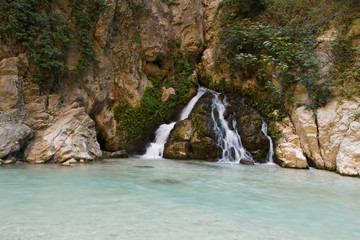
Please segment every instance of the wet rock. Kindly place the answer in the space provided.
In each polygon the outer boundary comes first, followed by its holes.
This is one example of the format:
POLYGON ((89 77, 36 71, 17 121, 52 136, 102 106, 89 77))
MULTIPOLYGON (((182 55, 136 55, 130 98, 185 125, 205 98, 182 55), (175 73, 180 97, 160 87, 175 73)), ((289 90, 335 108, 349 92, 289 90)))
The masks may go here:
POLYGON ((134 167, 141 168, 155 168, 152 166, 136 166, 134 167))
POLYGON ((104 158, 128 158, 128 155, 126 151, 124 150, 119 150, 121 151, 112 152, 106 151, 102 151, 103 157, 104 158))
POLYGON ((190 157, 192 159, 206 160, 210 160, 211 161, 216 160, 217 156, 218 148, 215 142, 212 138, 208 137, 200 137, 198 133, 195 133, 194 137, 191 139, 190 146, 191 146, 190 157))
POLYGON ((12 158, 8 159, 2 162, 5 164, 11 164, 16 163, 16 159, 15 158, 12 158))
POLYGON ((152 182, 158 183, 173 184, 180 184, 181 182, 181 181, 174 179, 158 179, 160 180, 155 180, 152 182))
POLYGON ((234 117, 237 123, 237 128, 238 132, 241 137, 242 144, 247 151, 249 151, 257 162, 266 162, 266 158, 269 151, 270 143, 268 138, 264 134, 261 130, 262 124, 262 117, 256 110, 251 107, 244 104, 243 99, 233 95, 227 95, 228 102, 231 106, 228 108, 226 113, 228 122, 232 122, 234 117))
POLYGON ((194 159, 210 161, 214 161, 217 156, 218 148, 215 142, 215 136, 212 130, 211 116, 212 94, 207 92, 198 100, 188 118, 177 123, 170 135, 169 142, 165 145, 164 156, 165 158, 180 159, 194 159))
POLYGON ((69 166, 77 163, 77 161, 76 160, 72 158, 73 159, 70 159, 66 161, 61 164, 63 166, 69 166))
POLYGON ((249 165, 253 165, 256 163, 251 159, 247 159, 243 158, 241 159, 240 160, 241 165, 242 164, 249 165))
POLYGON ((33 140, 27 148, 25 152, 25 160, 34 163, 42 163, 50 161, 57 162, 63 162, 71 158, 78 159, 93 160, 101 157, 102 155, 99 144, 96 139, 95 124, 93 120, 85 113, 85 109, 75 103, 70 106, 66 107, 49 125, 47 128, 37 131, 33 140))
POLYGON ((195 129, 192 124, 191 120, 181 120, 183 121, 179 121, 175 126, 173 130, 172 137, 174 141, 179 142, 186 141, 190 141, 194 134, 195 130, 195 129))
POLYGON ((175 159, 179 159, 184 160, 189 158, 188 149, 189 144, 186 142, 176 142, 174 143, 166 144, 163 156, 164 158, 175 159))

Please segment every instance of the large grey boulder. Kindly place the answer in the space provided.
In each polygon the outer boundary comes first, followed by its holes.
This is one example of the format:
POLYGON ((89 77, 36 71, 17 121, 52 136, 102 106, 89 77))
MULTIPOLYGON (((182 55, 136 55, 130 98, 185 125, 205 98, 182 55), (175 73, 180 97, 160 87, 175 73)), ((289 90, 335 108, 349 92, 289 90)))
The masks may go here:
POLYGON ((34 140, 27 148, 25 154, 25 161, 36 163, 42 163, 50 161, 55 162, 63 162, 69 159, 82 160, 93 160, 101 157, 102 155, 99 144, 96 139, 95 122, 85 113, 85 109, 76 103, 75 103, 62 110, 58 117, 51 121, 51 122, 47 128, 37 131, 35 135, 34 140))
POLYGON ((24 147, 27 143, 33 136, 33 131, 29 127, 24 124, 20 123, 8 123, 2 122, 0 125, 0 158, 4 159, 11 156, 16 156, 22 153, 24 147))

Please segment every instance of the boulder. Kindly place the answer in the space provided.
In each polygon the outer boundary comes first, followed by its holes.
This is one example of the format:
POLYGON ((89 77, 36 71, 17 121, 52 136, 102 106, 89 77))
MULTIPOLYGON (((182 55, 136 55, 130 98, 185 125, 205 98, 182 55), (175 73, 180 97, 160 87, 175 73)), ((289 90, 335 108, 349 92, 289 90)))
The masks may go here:
POLYGON ((340 147, 344 139, 347 135, 350 125, 354 120, 354 115, 359 111, 360 107, 360 103, 355 101, 343 100, 341 103, 337 100, 333 100, 325 106, 317 110, 317 121, 319 133, 319 141, 321 149, 321 153, 323 157, 325 164, 325 169, 334 171, 336 170, 338 155, 340 147))
POLYGON ((170 141, 165 145, 164 156, 165 158, 180 159, 194 159, 211 161, 216 160, 218 148, 215 142, 215 135, 213 132, 211 117, 212 94, 208 92, 203 95, 198 101, 187 119, 178 122, 175 126, 169 137, 170 141))
POLYGON ((237 130, 241 138, 242 143, 245 149, 250 152, 256 161, 261 162, 265 162, 269 151, 270 144, 269 140, 262 131, 262 117, 256 110, 249 106, 245 104, 243 99, 233 95, 228 95, 228 101, 231 106, 227 110, 226 115, 227 121, 231 123, 235 117, 237 124, 237 130))
POLYGON ((73 158, 70 159, 66 161, 61 164, 63 166, 70 166, 77 163, 77 161, 73 158))
POLYGON ((343 175, 356 176, 360 176, 360 122, 354 121, 350 125, 348 130, 343 140, 340 145, 336 160, 337 171, 343 175))
POLYGON ((165 146, 165 148, 163 156, 165 158, 173 159, 177 159, 184 160, 189 158, 188 150, 189 144, 186 142, 177 142, 168 144, 165 146))
POLYGON ((33 132, 27 125, 20 123, 8 123, 2 122, 4 123, 0 123, 0 158, 4 158, 10 156, 16 156, 21 155, 25 147, 28 142, 33 136, 33 132))
POLYGON ((251 159, 247 159, 243 158, 241 159, 240 160, 241 165, 242 164, 249 165, 253 165, 256 163, 251 159))
POLYGON ((80 159, 89 160, 93 160, 101 157, 102 155, 99 144, 96 139, 95 124, 93 120, 85 113, 85 109, 76 103, 75 103, 62 110, 58 117, 51 121, 47 128, 37 131, 33 140, 26 149, 25 156, 26 161, 34 163, 44 163, 49 161, 58 162, 64 162, 69 159, 73 158, 76 160, 80 159))
POLYGON ((174 141, 179 142, 186 141, 190 141, 194 134, 195 130, 194 126, 192 124, 191 120, 181 120, 183 121, 179 121, 175 126, 173 130, 172 137, 174 141))
POLYGON ((325 163, 322 156, 321 156, 319 143, 318 140, 318 131, 316 122, 314 116, 313 112, 308 110, 304 106, 294 109, 292 113, 291 118, 296 130, 297 135, 299 135, 300 139, 300 143, 303 150, 306 155, 311 161, 314 167, 321 169, 325 169, 325 163))
POLYGON ((295 132, 295 128, 289 118, 286 118, 281 121, 276 123, 276 127, 280 132, 281 137, 276 142, 275 154, 276 154, 278 162, 281 167, 297 168, 304 169, 308 168, 307 160, 304 155, 302 149, 300 145, 300 138, 295 132))
POLYGON ((121 151, 111 152, 107 151, 103 151, 102 150, 103 158, 128 158, 128 155, 126 151, 124 150, 119 150, 121 151))
POLYGON ((207 137, 202 137, 196 132, 194 136, 191 140, 190 145, 191 149, 190 154, 190 159, 209 160, 216 160, 217 156, 218 148, 213 138, 207 137))

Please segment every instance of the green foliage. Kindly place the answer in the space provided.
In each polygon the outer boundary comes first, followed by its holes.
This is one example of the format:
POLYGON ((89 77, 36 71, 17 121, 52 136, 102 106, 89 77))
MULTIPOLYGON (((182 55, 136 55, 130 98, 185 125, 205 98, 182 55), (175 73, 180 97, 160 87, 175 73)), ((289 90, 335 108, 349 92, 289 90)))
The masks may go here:
POLYGON ((13 54, 25 50, 34 64, 32 72, 35 81, 43 89, 54 89, 58 83, 61 76, 67 69, 74 69, 64 65, 66 56, 74 40, 77 40, 77 49, 82 53, 76 71, 80 77, 86 71, 95 55, 92 41, 89 34, 98 18, 99 14, 105 9, 105 4, 104 0, 83 0, 71 1, 70 7, 72 8, 71 16, 73 22, 67 21, 60 12, 55 12, 52 8, 56 6, 64 12, 64 7, 60 5, 58 1, 17 0, 13 1, 7 0, 0 0, 0 41, 6 44, 10 47, 13 54))
POLYGON ((250 10, 246 10, 247 14, 242 13, 240 1, 224 1, 223 5, 222 30, 219 35, 220 39, 219 49, 221 50, 221 58, 219 54, 217 65, 224 64, 230 66, 232 77, 245 81, 251 79, 255 79, 257 84, 251 88, 244 88, 239 91, 250 99, 250 104, 255 107, 264 115, 271 118, 281 118, 285 113, 286 95, 295 83, 302 83, 308 89, 311 100, 308 104, 312 108, 316 108, 325 104, 331 95, 331 83, 320 81, 321 77, 318 70, 318 61, 310 47, 318 33, 325 27, 329 20, 328 18, 317 23, 311 15, 315 13, 311 6, 316 6, 316 10, 320 12, 320 7, 316 1, 304 0, 296 1, 270 0, 268 1, 260 1, 261 10, 254 13, 250 10), (281 112, 275 116, 272 112, 277 109, 281 112), (272 84, 278 82, 276 87, 272 84), (310 21, 305 20, 309 17, 310 21))
POLYGON ((353 44, 354 40, 359 38, 360 36, 351 34, 349 34, 349 27, 353 26, 351 21, 340 26, 339 32, 336 39, 332 44, 332 48, 333 62, 334 66, 332 69, 330 76, 331 81, 337 86, 336 93, 342 97, 350 99, 359 94, 360 80, 360 71, 357 56, 359 53, 357 48, 353 44))
POLYGON ((141 100, 141 104, 135 108, 127 102, 119 102, 115 109, 115 117, 118 123, 118 130, 124 130, 128 133, 129 139, 133 139, 141 135, 150 133, 156 126, 168 119, 171 114, 180 104, 184 104, 190 100, 189 89, 194 86, 194 83, 188 80, 188 76, 194 71, 194 65, 192 61, 181 53, 179 51, 175 57, 174 64, 175 78, 166 84, 166 87, 173 87, 176 93, 175 97, 170 98, 165 102, 161 102, 162 90, 163 84, 161 80, 149 77, 149 80, 153 83, 153 87, 146 88, 141 100))
POLYGON ((70 6, 72 10, 71 14, 72 18, 72 22, 75 26, 75 38, 78 50, 79 50, 82 56, 78 59, 78 63, 76 67, 76 73, 78 81, 83 77, 88 69, 91 65, 96 53, 93 47, 94 45, 92 38, 91 39, 92 34, 90 34, 94 27, 97 21, 100 14, 106 10, 106 4, 104 0, 78 0, 70 2, 70 6))
POLYGON ((281 138, 281 134, 280 130, 278 130, 274 124, 270 123, 268 127, 268 131, 271 138, 275 140, 277 140, 281 138))

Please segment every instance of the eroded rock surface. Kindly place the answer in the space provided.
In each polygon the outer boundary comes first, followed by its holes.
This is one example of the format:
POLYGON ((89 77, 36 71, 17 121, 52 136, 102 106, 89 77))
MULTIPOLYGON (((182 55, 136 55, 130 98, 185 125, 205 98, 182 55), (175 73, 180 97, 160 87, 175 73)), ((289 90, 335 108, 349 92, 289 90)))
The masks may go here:
POLYGON ((308 168, 307 160, 304 155, 300 143, 300 137, 296 134, 294 126, 289 118, 285 118, 282 122, 277 122, 276 124, 281 136, 279 140, 277 140, 276 145, 275 151, 279 165, 283 167, 296 168, 308 168))
POLYGON ((95 123, 85 112, 84 108, 75 103, 65 108, 58 117, 51 122, 50 126, 42 130, 37 131, 35 134, 34 141, 27 147, 25 154, 25 160, 34 163, 42 163, 50 161, 57 162, 63 162, 69 159, 81 160, 79 159, 88 160, 93 160, 101 157, 102 155, 99 145, 96 140, 95 123))
POLYGON ((24 148, 33 136, 33 132, 27 125, 20 123, 0 123, 0 158, 4 159, 12 157, 12 156, 21 157, 24 148))
POLYGON ((320 148, 318 140, 318 131, 314 115, 312 111, 308 110, 304 107, 300 107, 293 110, 291 117, 296 130, 297 135, 299 135, 300 139, 301 146, 303 150, 306 155, 313 163, 317 168, 321 169, 325 169, 325 164, 320 152, 320 148))

